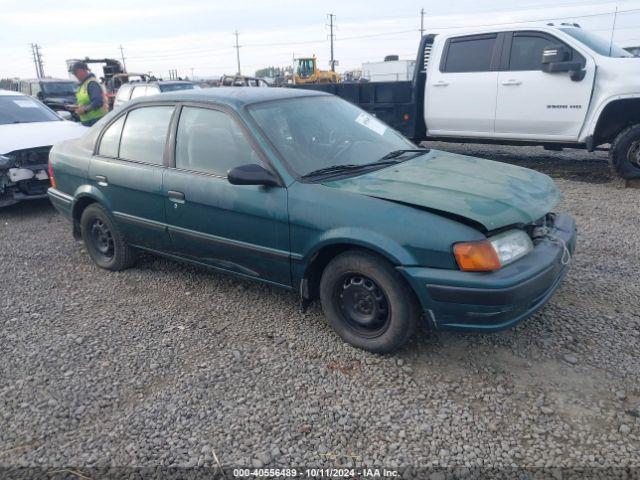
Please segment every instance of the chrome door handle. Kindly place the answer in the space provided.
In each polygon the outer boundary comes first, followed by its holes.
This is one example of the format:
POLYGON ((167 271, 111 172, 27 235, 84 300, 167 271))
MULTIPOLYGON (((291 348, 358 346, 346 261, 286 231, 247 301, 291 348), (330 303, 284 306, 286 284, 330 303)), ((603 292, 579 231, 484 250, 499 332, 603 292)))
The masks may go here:
POLYGON ((98 185, 101 186, 105 187, 108 186, 108 182, 107 177, 100 175, 96 175, 95 177, 95 181, 96 179, 98 185))
POLYGON ((443 81, 440 81, 433 84, 434 87, 443 87, 448 85, 448 83, 443 81))
POLYGON ((517 80, 511 79, 510 80, 504 81, 503 80, 502 85, 509 86, 514 86, 521 85, 522 82, 517 80))
POLYGON ((167 193, 169 200, 176 203, 181 203, 181 204, 185 203, 185 197, 184 193, 176 191, 171 191, 171 190, 167 192, 167 193))

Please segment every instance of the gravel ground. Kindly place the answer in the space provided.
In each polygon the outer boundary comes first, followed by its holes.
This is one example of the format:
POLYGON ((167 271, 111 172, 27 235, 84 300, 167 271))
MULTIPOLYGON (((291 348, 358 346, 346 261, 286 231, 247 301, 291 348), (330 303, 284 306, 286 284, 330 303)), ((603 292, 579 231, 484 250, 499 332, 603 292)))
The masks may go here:
POLYGON ((566 281, 547 306, 519 327, 496 335, 421 332, 407 347, 395 355, 377 356, 347 346, 329 329, 317 304, 303 315, 294 294, 150 256, 143 256, 135 269, 113 274, 94 267, 81 244, 72 240, 69 226, 46 201, 20 204, 0 211, 0 427, 0 466, 213 466, 215 455, 223 466, 304 466, 377 465, 395 468, 410 466, 577 467, 640 466, 640 288, 638 281, 640 206, 637 189, 624 189, 610 177, 604 153, 593 156, 584 152, 551 153, 541 149, 437 144, 439 148, 536 167, 554 176, 565 197, 560 209, 574 214, 579 228, 579 249, 566 281))

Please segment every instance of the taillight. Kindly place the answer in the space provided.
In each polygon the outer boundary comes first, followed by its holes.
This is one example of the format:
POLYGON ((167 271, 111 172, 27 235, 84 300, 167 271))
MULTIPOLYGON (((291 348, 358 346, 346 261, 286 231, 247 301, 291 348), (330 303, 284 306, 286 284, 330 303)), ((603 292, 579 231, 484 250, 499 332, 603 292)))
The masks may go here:
POLYGON ((56 184, 54 176, 54 173, 51 161, 51 158, 49 158, 48 165, 48 172, 51 185, 54 188, 56 188, 56 184))

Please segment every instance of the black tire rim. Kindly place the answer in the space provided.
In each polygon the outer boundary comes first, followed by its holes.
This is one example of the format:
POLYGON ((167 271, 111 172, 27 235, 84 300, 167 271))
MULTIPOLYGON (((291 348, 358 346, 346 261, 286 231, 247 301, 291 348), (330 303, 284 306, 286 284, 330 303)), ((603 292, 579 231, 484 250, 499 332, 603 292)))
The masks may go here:
POLYGON ((640 168, 640 141, 636 141, 631 144, 628 153, 628 159, 631 164, 636 168, 640 168))
POLYGON ((358 335, 367 338, 374 338, 383 334, 387 329, 390 323, 391 313, 388 300, 384 292, 375 281, 364 275, 357 273, 347 273, 342 276, 336 286, 336 302, 340 313, 346 325, 358 335))
POLYGON ((111 231, 107 225, 99 218, 95 218, 91 223, 90 228, 90 237, 92 245, 97 254, 107 261, 113 258, 115 251, 114 239, 111 231))

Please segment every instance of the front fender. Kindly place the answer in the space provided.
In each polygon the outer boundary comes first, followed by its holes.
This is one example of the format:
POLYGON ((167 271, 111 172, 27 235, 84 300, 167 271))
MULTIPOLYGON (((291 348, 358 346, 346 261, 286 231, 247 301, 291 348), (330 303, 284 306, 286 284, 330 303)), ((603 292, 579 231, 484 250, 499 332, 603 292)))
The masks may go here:
POLYGON ((633 94, 613 95, 600 100, 596 107, 593 110, 587 121, 583 130, 580 135, 579 142, 586 142, 587 138, 594 135, 595 132, 602 114, 608 106, 615 102, 623 100, 634 100, 632 99, 640 100, 640 94, 633 94))

